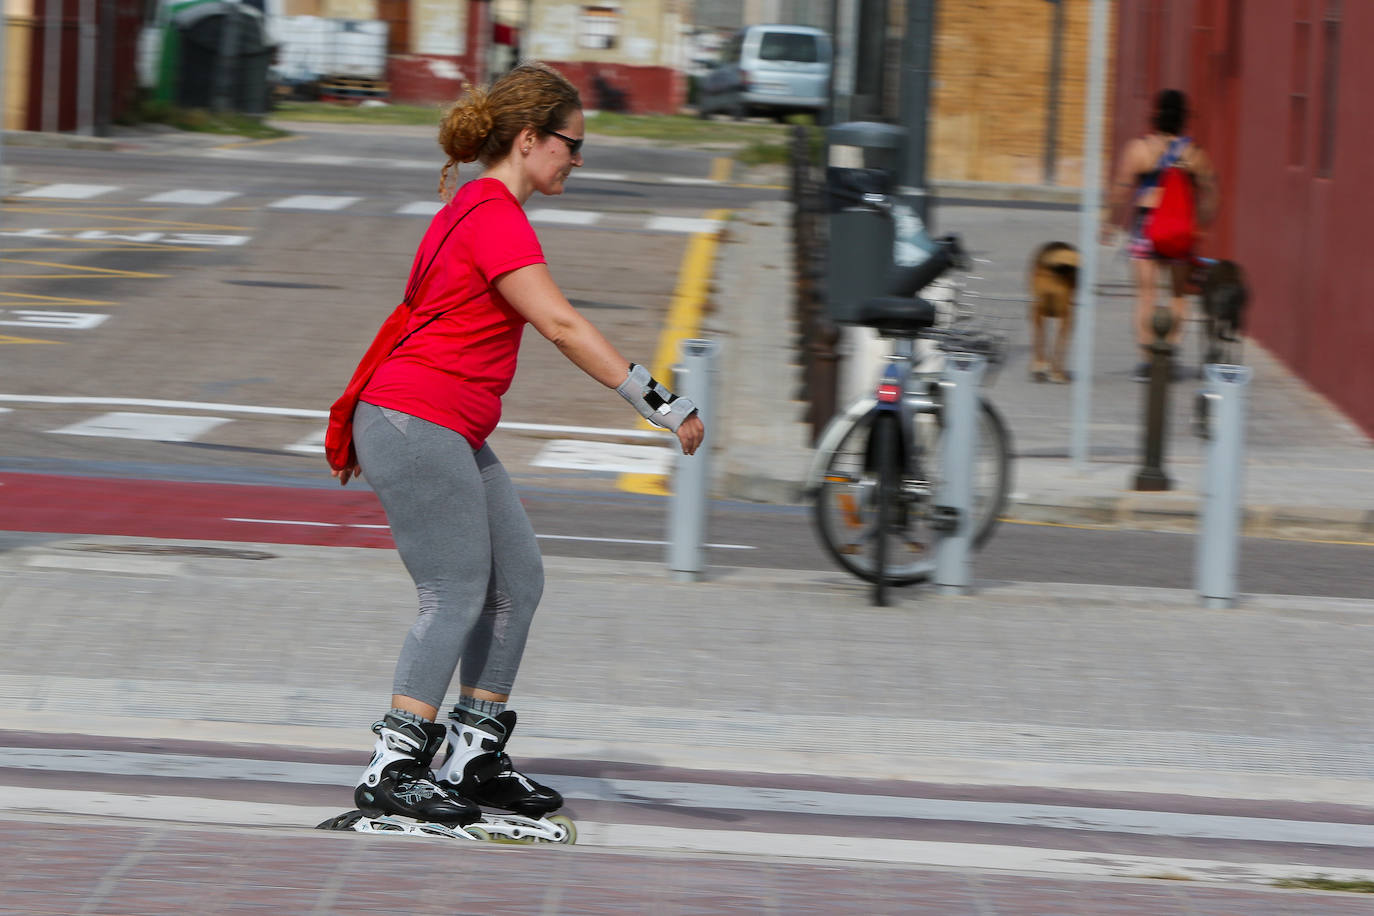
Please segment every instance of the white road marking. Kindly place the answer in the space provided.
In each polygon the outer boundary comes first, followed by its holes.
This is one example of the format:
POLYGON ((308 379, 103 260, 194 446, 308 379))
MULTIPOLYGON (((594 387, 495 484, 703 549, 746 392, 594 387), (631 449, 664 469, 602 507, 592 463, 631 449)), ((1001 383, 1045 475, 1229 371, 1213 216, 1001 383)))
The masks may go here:
POLYGON ((356 203, 362 198, 349 196, 307 195, 298 195, 271 202, 266 206, 276 209, 291 209, 317 211, 339 211, 356 203))
POLYGON ((654 439, 663 439, 672 438, 673 434, 666 430, 623 429, 514 422, 501 421, 497 428, 502 430, 515 431, 548 432, 595 437, 599 436, 621 438, 654 439))
POLYGON ((667 176, 662 179, 665 183, 681 185, 717 185, 721 183, 715 179, 707 178, 681 176, 667 176))
POLYGON ((572 177, 585 180, 614 181, 625 181, 630 179, 625 173, 605 172, 578 170, 572 177))
POLYGON ((603 215, 599 212, 591 211, 557 209, 549 208, 538 208, 527 212, 527 217, 531 223, 536 223, 556 225, 566 225, 589 226, 599 222, 603 215))
MULTIPOLYGON (((390 529, 388 524, 336 523, 304 520, 247 518, 239 517, 227 517, 222 520, 239 523, 292 526, 349 528, 385 530, 390 529)), ((603 537, 536 534, 537 539, 589 542, 635 545, 664 546, 669 542, 663 540, 615 538, 603 537)), ((703 545, 709 548, 729 550, 753 550, 758 548, 748 545, 710 543, 703 545)))
POLYGON ((235 191, 222 191, 187 189, 180 189, 160 193, 142 198, 142 202, 155 203, 166 203, 190 205, 214 205, 240 195, 235 191))
POLYGON ((112 412, 88 419, 50 432, 59 434, 172 442, 182 442, 193 441, 206 432, 224 423, 229 422, 229 418, 123 412, 112 412))
POLYGON ((649 219, 645 226, 646 230, 653 231, 689 233, 710 233, 719 231, 722 221, 696 218, 655 216, 649 219))
POLYGON ((422 215, 431 217, 441 210, 445 205, 442 201, 416 201, 404 205, 395 211, 397 214, 408 215, 422 215))
POLYGON ((532 466, 607 472, 663 475, 669 473, 673 453, 671 449, 657 446, 643 446, 580 440, 555 440, 544 447, 531 462, 532 466))
MULTIPOLYGON (((537 539, 576 541, 659 546, 665 546, 668 542, 664 540, 644 539, 611 538, 582 536, 536 534, 537 539)), ((753 550, 758 548, 753 546, 745 545, 713 543, 708 543, 703 546, 716 549, 737 550, 753 550)))
MULTIPOLYGON (((561 794, 570 799, 708 810, 748 811, 860 818, 892 818, 1169 837, 1325 845, 1374 849, 1374 824, 1292 820, 1275 818, 1007 802, 991 802, 700 783, 531 773, 535 780, 557 782, 561 794)), ((118 750, 6 747, 5 766, 19 769, 117 775, 154 775, 164 777, 261 781, 321 785, 349 785, 359 771, 352 765, 118 750)), ((104 558, 108 561, 168 562, 134 558, 104 558)))
POLYGON ((15 195, 19 197, 32 197, 50 199, 85 200, 89 199, 118 190, 118 186, 58 183, 43 186, 15 195))
POLYGON ((211 410, 215 411, 303 418, 328 418, 328 411, 291 408, 264 407, 260 406, 150 399, 73 396, 25 395, 0 394, 0 401, 15 403, 140 407, 166 409, 211 410))

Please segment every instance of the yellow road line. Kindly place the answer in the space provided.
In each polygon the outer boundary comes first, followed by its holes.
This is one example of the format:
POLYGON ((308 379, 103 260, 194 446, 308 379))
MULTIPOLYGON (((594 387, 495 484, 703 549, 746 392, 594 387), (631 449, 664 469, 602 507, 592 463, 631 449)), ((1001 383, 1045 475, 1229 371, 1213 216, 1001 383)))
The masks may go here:
MULTIPOLYGON (((124 224, 133 223, 175 232, 213 229, 242 232, 251 231, 252 227, 199 223, 187 221, 120 216, 105 212, 80 210, 62 210, 64 214, 76 213, 80 214, 97 215, 105 219, 119 221, 121 225, 97 226, 75 226, 41 227, 53 232, 100 231, 119 231, 129 228, 124 224)), ((12 208, 0 208, 5 212, 11 212, 33 214, 50 214, 54 211, 35 211, 12 208)))
POLYGON ((0 263, 23 264, 41 267, 49 267, 62 270, 81 271, 83 273, 63 274, 20 274, 0 273, 0 279, 67 279, 78 278, 82 279, 97 278, 165 278, 171 275, 72 265, 33 260, 10 258, 0 258, 0 263))
POLYGON ((32 306, 111 306, 119 304, 113 301, 86 299, 4 291, 0 291, 0 300, 11 299, 38 300, 21 303, 32 306))
MULTIPOLYGON (((152 250, 204 252, 212 249, 202 247, 148 243, 129 243, 125 246, 115 247, 85 248, 78 249, 80 253, 103 252, 144 252, 152 250)), ((76 249, 62 247, 53 248, 0 248, 0 254, 25 253, 78 253, 76 249)), ((74 239, 66 241, 80 242, 97 240, 81 240, 74 239)))
MULTIPOLYGON (((671 389, 676 388, 672 367, 678 360, 682 341, 698 336, 701 320, 709 289, 720 232, 695 233, 690 240, 680 266, 677 284, 650 369, 652 375, 671 389)), ((617 488, 630 492, 655 495, 666 495, 671 492, 665 475, 643 474, 620 474, 617 488)), ((705 218, 723 223, 729 218, 731 210, 711 210, 705 218)), ((641 419, 643 428, 656 429, 653 425, 641 419)))
POLYGON ((716 157, 713 162, 711 171, 709 176, 710 180, 724 183, 728 181, 733 168, 733 160, 728 157, 716 157))
POLYGON ((0 335, 0 345, 11 344, 58 344, 61 342, 47 340, 16 337, 7 335, 0 335))
MULTIPOLYGON (((681 342, 698 334, 703 309, 707 298, 714 260, 719 241, 719 232, 695 233, 690 240, 679 270, 678 280, 665 324, 660 334, 654 360, 650 367, 651 373, 671 389, 675 387, 672 377, 672 366, 678 361, 681 342)), ((709 211, 705 218, 722 223, 729 218, 731 211, 723 209, 709 211)))

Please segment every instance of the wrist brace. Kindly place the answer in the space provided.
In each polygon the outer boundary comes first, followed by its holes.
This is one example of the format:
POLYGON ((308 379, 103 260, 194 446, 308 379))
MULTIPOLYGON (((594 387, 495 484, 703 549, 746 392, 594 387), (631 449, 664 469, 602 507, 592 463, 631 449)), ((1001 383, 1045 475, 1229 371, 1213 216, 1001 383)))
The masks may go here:
POLYGON ((696 412, 697 407, 690 399, 672 394, 666 387, 654 380, 647 369, 631 362, 628 376, 615 390, 644 417, 656 425, 676 432, 683 422, 696 412))

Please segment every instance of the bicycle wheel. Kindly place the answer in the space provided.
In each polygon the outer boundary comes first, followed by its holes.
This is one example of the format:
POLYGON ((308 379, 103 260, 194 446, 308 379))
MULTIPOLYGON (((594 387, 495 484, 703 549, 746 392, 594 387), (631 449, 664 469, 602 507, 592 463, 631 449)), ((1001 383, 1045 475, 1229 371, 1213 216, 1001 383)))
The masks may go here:
POLYGON ((889 534, 893 528, 894 516, 900 492, 900 454, 898 421, 895 415, 887 413, 876 415, 872 427, 873 446, 870 452, 870 463, 875 467, 877 481, 875 514, 876 518, 875 532, 871 542, 874 591, 874 605, 886 606, 887 573, 889 550, 889 534))
MULTIPOLYGON (((989 540, 1004 509, 1011 483, 1010 466, 1011 443, 1008 431, 1000 415, 989 401, 980 397, 978 414, 979 424, 972 469, 972 506, 974 533, 972 542, 975 549, 980 548, 989 540)), ((937 407, 936 411, 916 414, 913 426, 915 470, 923 476, 937 495, 941 478, 941 435, 944 424, 944 412, 937 407)))
MULTIPOLYGON (((895 468, 889 491, 893 498, 882 499, 877 440, 871 442, 874 413, 865 413, 851 420, 827 457, 816 488, 813 516, 820 542, 837 562, 852 575, 877 584, 879 568, 884 570, 883 588, 910 584, 927 579, 934 569, 934 545, 940 535, 928 527, 928 517, 921 507, 922 490, 895 468), (881 507, 888 506, 885 518, 881 507)), ((895 432, 895 423, 880 424, 895 432)), ((896 451, 890 447, 885 452, 896 457, 896 451)))

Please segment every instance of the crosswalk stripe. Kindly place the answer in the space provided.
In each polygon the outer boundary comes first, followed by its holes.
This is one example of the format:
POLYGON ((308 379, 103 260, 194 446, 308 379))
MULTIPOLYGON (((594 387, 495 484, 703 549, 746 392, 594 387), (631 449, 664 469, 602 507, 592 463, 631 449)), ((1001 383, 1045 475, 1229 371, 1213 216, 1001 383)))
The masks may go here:
POLYGON ((19 197, 31 197, 53 199, 84 200, 93 198, 117 190, 117 186, 60 183, 40 187, 15 195, 19 197))
POLYGON ((201 416, 145 414, 128 412, 112 412, 88 419, 50 432, 59 434, 173 442, 187 442, 196 440, 199 436, 224 423, 229 422, 228 418, 201 416))
POLYGON ((649 219, 645 226, 646 230, 651 231, 689 233, 693 234, 714 232, 719 230, 721 222, 717 220, 696 218, 656 216, 649 219))
POLYGON ((188 189, 180 189, 159 193, 140 199, 144 202, 153 203, 167 203, 193 205, 214 205, 240 195, 237 191, 219 191, 188 189))
POLYGON ((298 195, 271 202, 266 206, 276 209, 291 209, 325 211, 336 211, 344 209, 358 202, 362 198, 350 196, 298 195))
POLYGON ((432 216, 444 207, 444 203, 440 201, 416 201, 405 205, 397 209, 395 213, 406 215, 415 215, 432 216))
POLYGON ((527 211, 527 217, 531 223, 537 223, 588 226, 599 222, 603 214, 593 211, 570 210, 542 208, 527 211))

